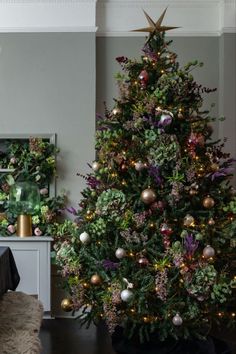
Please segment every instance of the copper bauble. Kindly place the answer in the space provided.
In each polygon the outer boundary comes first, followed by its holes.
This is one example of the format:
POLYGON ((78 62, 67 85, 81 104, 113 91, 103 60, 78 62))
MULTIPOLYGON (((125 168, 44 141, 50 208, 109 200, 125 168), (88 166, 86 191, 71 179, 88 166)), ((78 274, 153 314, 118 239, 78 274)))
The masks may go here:
POLYGON ((66 298, 62 300, 61 303, 61 307, 63 311, 68 312, 72 311, 73 307, 73 303, 71 299, 70 298, 66 298))
POLYGON ((149 265, 149 262, 147 258, 146 257, 142 257, 138 259, 138 263, 141 267, 145 267, 149 265))
POLYGON ((207 245, 203 250, 203 254, 204 258, 208 258, 206 259, 214 257, 215 253, 215 252, 214 248, 209 245, 207 245))
POLYGON ((149 204, 153 203, 156 199, 156 195, 153 189, 149 188, 148 188, 144 190, 143 191, 141 194, 141 199, 145 204, 149 204))
POLYGON ((196 189, 191 188, 189 191, 189 194, 192 196, 196 195, 198 192, 196 189))
POLYGON ((91 278, 90 282, 94 285, 100 285, 102 281, 101 277, 97 274, 94 274, 91 278))
POLYGON ((215 224, 215 220, 212 218, 211 218, 208 220, 208 224, 211 226, 213 226, 215 224))
POLYGON ((213 198, 208 195, 207 197, 203 199, 203 205, 204 207, 210 209, 208 208, 212 208, 215 204, 215 202, 213 198))

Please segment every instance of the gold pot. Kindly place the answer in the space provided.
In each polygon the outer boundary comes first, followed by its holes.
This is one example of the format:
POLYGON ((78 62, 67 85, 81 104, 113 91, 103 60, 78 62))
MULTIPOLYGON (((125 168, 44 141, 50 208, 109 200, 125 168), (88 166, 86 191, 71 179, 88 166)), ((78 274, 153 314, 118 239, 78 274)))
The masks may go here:
POLYGON ((26 215, 22 214, 17 217, 17 233, 16 231, 17 236, 22 237, 32 236, 32 219, 31 215, 26 215))

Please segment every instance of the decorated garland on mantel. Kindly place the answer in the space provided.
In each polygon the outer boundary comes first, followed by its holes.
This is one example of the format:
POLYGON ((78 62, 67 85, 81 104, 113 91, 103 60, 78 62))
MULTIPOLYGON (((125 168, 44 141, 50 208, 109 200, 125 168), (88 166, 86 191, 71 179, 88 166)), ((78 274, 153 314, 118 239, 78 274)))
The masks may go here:
POLYGON ((56 168, 56 156, 59 151, 54 145, 46 139, 35 137, 31 137, 27 139, 5 139, 3 144, 0 147, 0 236, 7 236, 14 235, 16 231, 16 215, 9 210, 9 192, 12 185, 18 181, 28 181, 35 182, 39 187, 41 198, 39 210, 33 216, 32 220, 33 226, 33 233, 35 236, 50 235, 52 226, 57 223, 60 218, 62 209, 65 207, 65 195, 63 194, 53 197, 49 197, 49 192, 50 184, 57 175, 56 168))

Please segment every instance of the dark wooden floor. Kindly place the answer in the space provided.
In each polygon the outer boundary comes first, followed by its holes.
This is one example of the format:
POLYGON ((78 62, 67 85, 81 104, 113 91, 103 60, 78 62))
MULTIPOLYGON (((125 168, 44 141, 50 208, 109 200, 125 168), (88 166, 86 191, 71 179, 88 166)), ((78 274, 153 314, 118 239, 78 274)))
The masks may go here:
MULTIPOLYGON (((110 339, 104 326, 102 325, 97 328, 93 327, 86 329, 80 327, 78 320, 70 319, 56 319, 54 320, 44 320, 41 329, 40 336, 43 348, 42 354, 115 354, 111 346, 110 339)), ((214 333, 215 336, 225 340, 230 348, 233 354, 236 354, 236 331, 223 330, 214 333)))

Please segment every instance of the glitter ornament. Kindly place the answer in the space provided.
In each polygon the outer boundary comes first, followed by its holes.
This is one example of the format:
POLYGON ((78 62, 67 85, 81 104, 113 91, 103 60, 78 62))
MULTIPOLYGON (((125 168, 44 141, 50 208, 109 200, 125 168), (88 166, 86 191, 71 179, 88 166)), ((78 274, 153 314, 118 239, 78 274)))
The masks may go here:
POLYGON ((73 303, 71 299, 67 298, 66 298, 62 300, 61 303, 61 307, 63 311, 68 312, 72 311, 73 307, 73 303))
POLYGON ((135 170, 139 172, 143 170, 145 168, 145 164, 143 163, 141 162, 143 161, 139 161, 134 164, 135 170))
POLYGON ((208 195, 207 197, 203 199, 203 206, 208 209, 212 208, 215 204, 215 202, 213 198, 208 195))
POLYGON ((125 257, 126 255, 126 251, 122 248, 118 248, 115 252, 115 256, 119 259, 121 259, 125 257))
POLYGON ((172 323, 176 326, 181 326, 183 322, 183 321, 180 315, 177 313, 172 319, 172 323))
POLYGON ((95 161, 92 163, 92 168, 94 172, 96 172, 100 169, 100 165, 99 162, 95 161))
POLYGON ((208 258, 206 259, 213 257, 214 257, 215 253, 215 252, 214 248, 209 245, 207 245, 203 250, 203 254, 204 258, 208 258))
POLYGON ((90 242, 90 237, 88 233, 86 232, 82 232, 84 233, 81 233, 79 237, 80 241, 84 244, 86 244, 90 242))
POLYGON ((153 203, 156 199, 156 195, 153 189, 149 188, 148 188, 144 190, 143 190, 141 194, 141 199, 145 204, 149 204, 153 203))
POLYGON ((130 301, 133 296, 133 292, 128 289, 126 289, 120 292, 122 293, 120 294, 122 301, 126 302, 130 301))
POLYGON ((97 274, 94 274, 91 278, 90 280, 91 284, 96 285, 100 285, 102 281, 101 277, 97 274))
POLYGON ((189 214, 187 214, 184 218, 184 226, 188 226, 187 227, 195 225, 194 224, 194 217, 189 214))

